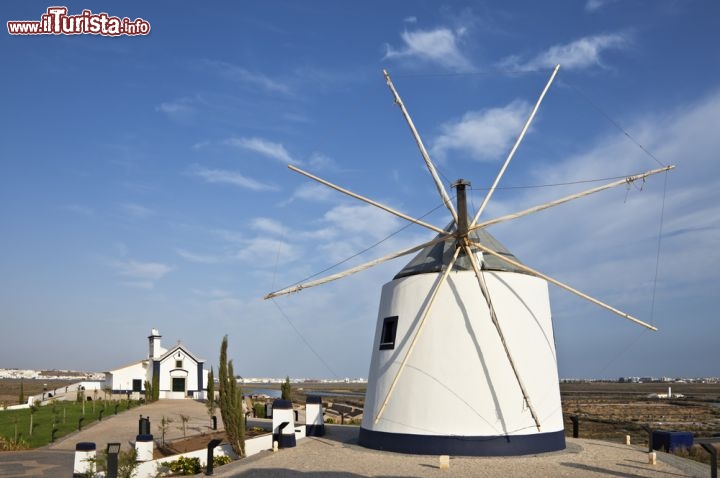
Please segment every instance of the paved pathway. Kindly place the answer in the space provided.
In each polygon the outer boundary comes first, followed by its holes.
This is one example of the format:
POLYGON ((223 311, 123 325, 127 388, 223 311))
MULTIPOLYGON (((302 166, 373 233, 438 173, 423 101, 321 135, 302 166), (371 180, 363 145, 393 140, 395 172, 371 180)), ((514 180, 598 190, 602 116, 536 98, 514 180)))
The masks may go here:
MULTIPOLYGON (((188 436, 211 432, 211 422, 204 403, 189 400, 163 400, 104 418, 101 422, 95 422, 82 430, 66 436, 46 448, 17 452, 0 452, 0 477, 44 477, 51 478, 72 476, 75 445, 80 442, 95 442, 98 450, 104 450, 109 442, 120 442, 123 451, 130 449, 138 433, 138 421, 140 416, 150 417, 152 434, 158 438, 160 434, 158 426, 163 416, 173 420, 166 432, 166 441, 183 437, 181 414, 190 417, 185 429, 188 436)), ((222 421, 218 410, 218 428, 222 428, 222 421)))
MULTIPOLYGON (((123 450, 128 449, 130 443, 134 444, 138 431, 138 423, 140 415, 150 418, 151 426, 151 432, 157 440, 161 435, 159 427, 163 416, 173 421, 167 427, 165 439, 169 441, 183 436, 181 415, 186 415, 189 419, 186 425, 187 436, 210 432, 212 427, 211 421, 204 403, 193 400, 163 400, 131 409, 117 415, 111 415, 79 432, 68 435, 48 448, 55 450, 74 450, 77 442, 93 442, 97 444, 98 449, 103 449, 110 442, 121 442, 123 450)), ((219 428, 223 427, 219 409, 217 415, 219 428)))

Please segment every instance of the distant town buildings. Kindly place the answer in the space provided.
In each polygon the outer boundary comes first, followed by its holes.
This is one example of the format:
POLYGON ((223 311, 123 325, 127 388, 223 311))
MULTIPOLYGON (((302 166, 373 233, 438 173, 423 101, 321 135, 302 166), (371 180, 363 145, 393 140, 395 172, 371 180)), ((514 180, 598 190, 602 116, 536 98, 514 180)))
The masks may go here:
MULTIPOLYGON (((354 383, 363 384, 367 383, 367 379, 363 378, 352 378, 344 378, 328 379, 298 378, 290 378, 290 382, 295 384, 312 383, 354 383)), ((277 378, 267 377, 260 378, 256 377, 238 377, 238 382, 244 384, 261 384, 282 383, 287 379, 284 377, 277 378)))
MULTIPOLYGON (((10 369, 0 368, 0 379, 36 379, 79 380, 105 381, 106 377, 105 372, 92 372, 65 370, 40 370, 8 368, 10 369)), ((595 382, 640 383, 720 383, 720 377, 639 377, 630 376, 626 377, 620 377, 616 380, 608 379, 578 378, 561 378, 559 383, 591 383, 595 382)), ((295 384, 310 383, 352 383, 363 384, 367 383, 367 378, 336 378, 332 379, 324 378, 291 378, 290 382, 295 384)), ((275 384, 284 382, 286 377, 246 377, 238 376, 238 382, 245 384, 275 384)))
POLYGON ((36 379, 41 380, 45 379, 62 380, 76 380, 101 381, 105 379, 105 372, 88 372, 65 370, 51 370, 13 369, 4 369, 0 368, 0 379, 36 379))
POLYGON ((610 379, 574 378, 564 378, 560 379, 560 383, 591 383, 595 382, 600 383, 685 383, 720 383, 720 377, 693 377, 695 378, 679 377, 674 378, 666 377, 621 377, 616 380, 610 379))

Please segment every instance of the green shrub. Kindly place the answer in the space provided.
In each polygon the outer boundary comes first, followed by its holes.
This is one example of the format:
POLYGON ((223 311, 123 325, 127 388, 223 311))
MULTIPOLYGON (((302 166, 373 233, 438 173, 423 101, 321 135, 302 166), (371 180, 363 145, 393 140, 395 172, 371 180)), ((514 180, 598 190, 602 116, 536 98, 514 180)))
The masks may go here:
POLYGON ((196 457, 181 457, 176 460, 169 462, 162 462, 161 466, 167 467, 172 473, 182 475, 195 475, 201 473, 202 469, 200 463, 200 459, 196 457))
POLYGON ((25 450, 30 448, 27 442, 21 438, 5 438, 0 435, 0 451, 12 451, 25 450))
POLYGON ((257 402, 253 403, 254 416, 257 418, 266 418, 265 411, 265 404, 261 402, 257 402))
POLYGON ((222 455, 218 456, 214 456, 213 459, 213 466, 215 467, 225 465, 231 462, 232 461, 230 457, 225 455, 222 455))
POLYGON ((332 418, 328 418, 330 417, 326 418, 325 419, 325 423, 330 424, 334 424, 335 422, 336 421, 332 418))

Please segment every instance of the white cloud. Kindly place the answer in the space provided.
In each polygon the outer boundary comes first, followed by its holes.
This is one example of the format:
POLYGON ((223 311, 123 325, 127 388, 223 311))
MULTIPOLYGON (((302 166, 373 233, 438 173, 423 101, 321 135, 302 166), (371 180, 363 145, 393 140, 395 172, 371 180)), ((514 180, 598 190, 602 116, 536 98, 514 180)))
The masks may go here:
POLYGON ((137 288, 146 290, 153 289, 156 282, 175 269, 173 267, 162 263, 152 262, 142 262, 134 260, 115 260, 107 263, 116 271, 118 275, 124 278, 120 283, 125 286, 133 288, 137 288))
POLYGON ((190 262, 209 264, 217 263, 223 261, 220 257, 204 254, 199 254, 188 251, 184 249, 176 249, 176 253, 183 258, 190 262))
POLYGON ((245 176, 240 173, 233 171, 203 168, 196 165, 190 169, 190 173, 203 179, 209 183, 221 183, 234 185, 246 189, 254 191, 274 191, 278 190, 277 186, 270 184, 261 182, 245 176))
POLYGON ((468 112, 459 120, 446 123, 441 126, 441 134, 434 140, 431 150, 432 154, 440 159, 445 158, 450 151, 455 150, 466 154, 472 159, 484 161, 491 161, 501 159, 509 150, 512 143, 520 132, 530 110, 529 104, 521 101, 514 101, 505 107, 468 112))
POLYGON ((211 289, 209 290, 193 289, 192 292, 197 295, 204 298, 217 299, 224 299, 232 297, 232 293, 228 291, 221 289, 211 289))
MULTIPOLYGON (((630 188, 620 187, 493 228, 493 233, 527 264, 614 305, 646 319, 652 295, 657 247, 660 210, 663 198, 663 176, 658 175, 630 188)), ((690 301, 699 295, 710 294, 720 261, 720 252, 717 247, 720 236, 720 172, 714 155, 720 145, 713 129, 720 117, 720 94, 713 94, 692 106, 668 116, 654 115, 628 123, 628 131, 659 158, 679 162, 678 168, 668 174, 657 303, 690 301)), ((539 183, 555 183, 649 170, 659 166, 621 133, 602 139, 586 152, 531 172, 539 183)), ((536 190, 493 205, 501 210, 516 210, 551 200, 577 190, 572 191, 536 190)), ((573 304, 567 294, 559 293, 557 310, 568 316, 573 304)))
POLYGON ((287 94, 291 93, 289 86, 284 83, 258 72, 251 71, 245 68, 225 62, 210 60, 205 60, 202 64, 214 68, 219 74, 227 79, 243 83, 252 87, 258 87, 269 92, 287 94))
POLYGON ((585 10, 589 12, 594 12, 618 0, 587 0, 585 7, 585 10))
POLYGON ((447 28, 438 28, 434 30, 418 30, 411 32, 405 31, 401 35, 404 45, 397 49, 387 44, 385 59, 415 59, 440 65, 444 67, 459 71, 469 71, 473 69, 471 62, 462 54, 458 46, 458 39, 464 33, 464 29, 455 32, 447 28))
POLYGON ((572 70, 583 69, 598 66, 602 66, 601 53, 610 49, 622 50, 628 46, 629 38, 625 35, 616 33, 614 34, 604 34, 586 37, 576 40, 568 44, 553 46, 528 61, 524 61, 518 56, 511 56, 500 62, 501 67, 518 72, 526 72, 552 68, 559 63, 564 70, 572 70))
POLYGON ((251 228, 258 231, 281 236, 287 234, 287 229, 278 221, 268 218, 258 217, 260 218, 254 218, 251 222, 251 228))
POLYGON ((360 234, 364 238, 368 237, 376 240, 387 236, 399 228, 399 224, 398 219, 394 216, 373 206, 367 205, 337 205, 324 214, 324 219, 334 227, 345 233, 356 236, 360 234))
POLYGON ((335 195, 339 195, 340 193, 334 191, 330 188, 321 184, 313 183, 304 183, 295 190, 292 197, 294 199, 300 199, 310 201, 326 201, 335 195))
POLYGON ((231 146, 251 150, 269 158, 274 159, 285 164, 298 164, 299 162, 293 159, 285 148, 281 143, 277 143, 256 137, 248 138, 242 137, 244 138, 231 138, 224 141, 225 144, 231 146))
POLYGON ((154 211, 151 209, 141 205, 133 203, 123 203, 119 205, 119 206, 122 211, 129 215, 139 218, 145 218, 150 216, 154 214, 154 211))
POLYGON ((76 214, 86 216, 92 216, 95 212, 94 208, 85 205, 75 204, 69 204, 61 207, 64 210, 76 214))
POLYGON ((308 160, 309 165, 313 168, 322 170, 327 169, 333 169, 337 167, 336 163, 333 159, 328 156, 317 152, 313 152, 308 160))
POLYGON ((155 108, 155 111, 162 113, 173 119, 178 119, 185 118, 193 114, 196 111, 193 105, 194 101, 193 98, 187 97, 183 97, 174 100, 162 103, 155 108))
POLYGON ((404 24, 405 23, 417 23, 417 18, 414 16, 409 16, 403 19, 404 24))
POLYGON ((173 270, 173 268, 165 264, 153 262, 142 262, 131 260, 127 261, 115 261, 113 265, 120 275, 133 278, 155 281, 160 279, 173 270))
POLYGON ((255 238, 244 240, 240 249, 233 256, 234 259, 250 263, 259 268, 268 267, 272 268, 275 264, 288 262, 294 260, 299 257, 298 248, 294 245, 288 242, 265 237, 255 238))

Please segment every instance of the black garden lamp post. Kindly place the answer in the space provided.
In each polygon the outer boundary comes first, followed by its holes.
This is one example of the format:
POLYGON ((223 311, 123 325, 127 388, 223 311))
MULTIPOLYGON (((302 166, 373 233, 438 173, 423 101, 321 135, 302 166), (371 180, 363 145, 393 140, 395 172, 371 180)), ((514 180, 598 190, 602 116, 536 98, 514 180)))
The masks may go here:
POLYGON ((117 478, 118 472, 118 455, 120 451, 121 445, 120 443, 108 443, 106 451, 107 459, 107 465, 106 478, 117 478))

